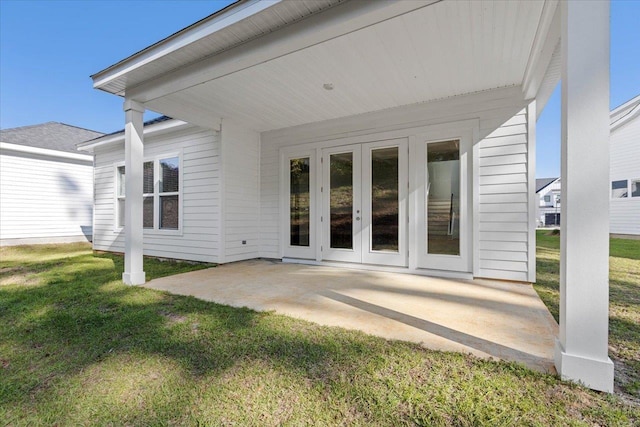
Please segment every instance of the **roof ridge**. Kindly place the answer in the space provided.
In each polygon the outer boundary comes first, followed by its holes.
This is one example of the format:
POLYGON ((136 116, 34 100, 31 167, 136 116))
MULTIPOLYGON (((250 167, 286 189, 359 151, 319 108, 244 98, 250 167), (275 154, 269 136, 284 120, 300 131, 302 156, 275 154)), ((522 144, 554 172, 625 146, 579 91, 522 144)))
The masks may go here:
POLYGON ((0 129, 0 131, 11 131, 24 129, 44 126, 47 125, 56 124, 60 125, 74 128, 94 133, 105 134, 102 132, 82 127, 61 122, 55 121, 48 121, 43 123, 14 127, 10 128, 0 129))

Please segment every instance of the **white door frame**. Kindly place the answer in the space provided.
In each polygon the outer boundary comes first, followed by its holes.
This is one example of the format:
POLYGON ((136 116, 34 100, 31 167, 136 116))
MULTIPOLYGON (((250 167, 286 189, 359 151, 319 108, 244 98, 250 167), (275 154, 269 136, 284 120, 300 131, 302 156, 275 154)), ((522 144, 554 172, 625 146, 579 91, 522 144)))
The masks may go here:
POLYGON ((410 150, 415 180, 412 189, 415 199, 415 205, 413 210, 415 214, 415 244, 417 251, 415 259, 415 267, 428 269, 464 272, 472 272, 472 245, 473 175, 473 163, 471 158, 473 149, 473 130, 465 130, 453 127, 448 127, 426 131, 412 138, 410 150), (425 208, 427 195, 426 181, 427 167, 427 152, 426 147, 428 143, 444 141, 449 140, 460 140, 460 169, 461 175, 460 188, 460 256, 428 254, 427 241, 427 212, 425 208))
POLYGON ((362 251, 362 263, 369 264, 390 265, 404 267, 408 265, 408 183, 408 143, 407 138, 398 138, 400 139, 385 140, 362 144, 362 251), (398 214, 398 252, 372 250, 372 231, 371 227, 372 217, 372 183, 371 156, 372 150, 383 148, 393 148, 398 147, 398 177, 399 189, 398 205, 399 209, 398 214))
POLYGON ((360 143, 329 148, 322 149, 322 162, 323 166, 322 171, 322 214, 321 218, 322 228, 322 260, 362 263, 362 239, 361 235, 362 229, 362 197, 361 193, 362 189, 361 152, 362 147, 360 143), (329 171, 330 165, 330 155, 353 152, 352 183, 353 210, 352 215, 352 249, 335 248, 331 248, 330 235, 331 235, 330 224, 330 175, 329 171))
POLYGON ((315 259, 317 246, 316 235, 316 219, 317 203, 316 180, 318 176, 316 154, 317 150, 308 148, 289 147, 281 150, 280 155, 280 183, 281 205, 280 210, 281 214, 280 223, 281 227, 282 251, 284 257, 307 259, 315 259), (306 158, 309 158, 310 177, 309 212, 310 217, 309 232, 309 246, 291 246, 290 241, 290 163, 291 159, 306 158))

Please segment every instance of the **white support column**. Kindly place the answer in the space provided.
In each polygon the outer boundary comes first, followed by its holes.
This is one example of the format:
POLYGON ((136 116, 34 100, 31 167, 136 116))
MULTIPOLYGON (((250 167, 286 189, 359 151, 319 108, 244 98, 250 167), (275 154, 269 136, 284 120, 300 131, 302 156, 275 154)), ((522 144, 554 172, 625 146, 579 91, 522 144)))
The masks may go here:
POLYGON ((124 106, 125 116, 125 251, 125 266, 123 276, 123 283, 130 285, 136 285, 145 283, 145 274, 143 270, 143 135, 143 114, 145 109, 143 105, 133 100, 125 100, 124 106))
POLYGON ((613 392, 614 366, 608 356, 608 297, 609 210, 609 1, 566 1, 561 3, 562 47, 562 124, 561 157, 562 199, 561 210, 560 309, 560 335, 556 341, 555 365, 562 378, 575 381, 600 391, 613 392))

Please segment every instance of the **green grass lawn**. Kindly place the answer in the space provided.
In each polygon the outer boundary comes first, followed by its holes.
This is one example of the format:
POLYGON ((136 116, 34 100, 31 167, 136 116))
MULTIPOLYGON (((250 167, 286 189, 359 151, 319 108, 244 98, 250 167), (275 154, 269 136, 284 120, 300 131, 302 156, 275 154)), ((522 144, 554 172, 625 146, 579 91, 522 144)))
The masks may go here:
MULTIPOLYGON (((259 313, 137 287, 128 287, 121 284, 122 258, 117 255, 93 255, 88 245, 70 245, 0 248, 0 425, 436 425, 468 426, 559 425, 630 425, 640 422, 640 410, 615 396, 591 391, 530 370, 518 364, 480 360, 467 355, 426 350, 414 344, 389 341, 353 331, 316 325, 271 313, 259 313)), ((149 279, 203 267, 145 259, 145 270, 149 279)))
MULTIPOLYGON (((616 365, 616 385, 619 389, 640 401, 640 240, 610 239, 610 299, 609 344, 610 356, 616 365)), ((559 316, 559 236, 547 231, 538 230, 537 235, 537 281, 535 288, 557 321, 559 316)))

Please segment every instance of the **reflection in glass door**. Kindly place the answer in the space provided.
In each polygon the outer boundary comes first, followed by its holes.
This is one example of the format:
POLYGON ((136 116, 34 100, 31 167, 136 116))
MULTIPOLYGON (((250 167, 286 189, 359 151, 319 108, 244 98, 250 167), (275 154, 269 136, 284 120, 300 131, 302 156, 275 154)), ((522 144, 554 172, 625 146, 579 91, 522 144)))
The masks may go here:
POLYGON ((315 259, 316 254, 314 226, 316 226, 314 209, 317 205, 315 198, 315 156, 312 150, 293 150, 284 153, 282 160, 282 176, 283 190, 282 210, 284 214, 282 219, 283 235, 283 257, 315 259))
POLYGON ((363 144, 362 148, 363 154, 363 248, 362 263, 373 264, 403 266, 407 266, 407 225, 408 149, 406 139, 397 139, 363 144))
POLYGON ((391 140, 327 149, 323 150, 324 179, 323 216, 324 241, 323 258, 327 260, 402 266, 407 266, 406 231, 406 192, 408 179, 407 172, 407 140, 391 140))
POLYGON ((330 232, 329 247, 341 249, 353 249, 354 222, 353 213, 354 202, 353 197, 353 152, 329 154, 329 210, 330 232))
POLYGON ((338 261, 355 262, 361 262, 361 191, 361 150, 360 145, 352 145, 323 150, 323 210, 322 221, 324 232, 323 259, 338 261))

